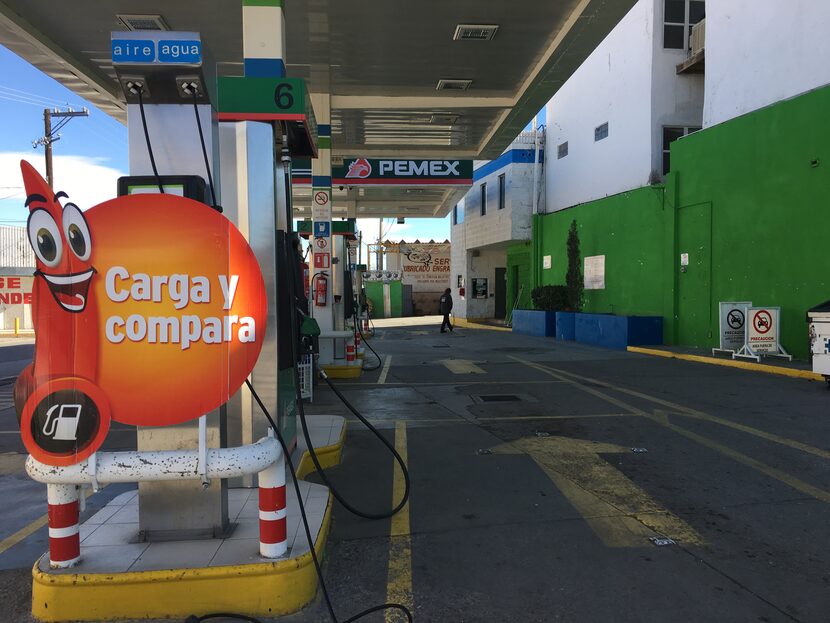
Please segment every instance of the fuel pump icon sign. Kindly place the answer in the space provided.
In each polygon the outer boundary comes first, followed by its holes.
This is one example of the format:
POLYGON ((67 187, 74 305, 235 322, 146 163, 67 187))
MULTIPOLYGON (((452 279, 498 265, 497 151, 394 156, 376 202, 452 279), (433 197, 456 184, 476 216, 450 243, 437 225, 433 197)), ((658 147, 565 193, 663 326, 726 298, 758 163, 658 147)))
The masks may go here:
POLYGON ((46 414, 46 423, 44 424, 43 433, 46 437, 50 437, 56 441, 77 441, 77 433, 82 411, 82 405, 78 404, 57 404, 50 407, 46 414))

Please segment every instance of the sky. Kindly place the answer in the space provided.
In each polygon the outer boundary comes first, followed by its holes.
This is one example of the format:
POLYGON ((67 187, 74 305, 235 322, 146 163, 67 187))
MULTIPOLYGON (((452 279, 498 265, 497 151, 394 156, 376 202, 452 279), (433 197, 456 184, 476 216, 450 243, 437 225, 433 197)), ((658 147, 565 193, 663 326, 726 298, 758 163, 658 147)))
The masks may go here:
MULTIPOLYGON (((44 147, 33 148, 32 143, 43 135, 43 109, 57 107, 65 111, 68 106, 78 111, 86 106, 90 116, 71 119, 60 132, 60 139, 53 143, 53 167, 56 190, 64 190, 82 210, 115 196, 117 178, 128 173, 127 127, 102 112, 4 47, 0 46, 0 159, 0 225, 25 225, 28 211, 23 205, 24 199, 19 161, 25 158, 45 176, 44 147)), ((397 224, 394 219, 387 219, 384 225, 384 239, 412 241, 444 240, 450 238, 450 215, 442 219, 409 219, 403 224, 397 224)), ((377 219, 358 219, 358 229, 364 232, 364 239, 376 239, 378 230, 377 219)))

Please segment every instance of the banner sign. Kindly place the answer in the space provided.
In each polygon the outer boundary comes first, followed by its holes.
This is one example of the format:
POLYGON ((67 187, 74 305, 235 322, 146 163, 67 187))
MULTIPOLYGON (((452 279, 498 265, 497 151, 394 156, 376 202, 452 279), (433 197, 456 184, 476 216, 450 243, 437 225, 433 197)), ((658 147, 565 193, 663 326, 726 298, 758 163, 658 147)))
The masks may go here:
MULTIPOLYGON (((332 185, 354 186, 383 185, 413 186, 437 184, 446 185, 471 186, 473 176, 473 160, 438 160, 345 158, 341 164, 332 166, 332 185)), ((293 168, 292 179, 295 184, 309 184, 311 180, 308 174, 310 167, 305 167, 302 161, 298 161, 293 168)))
POLYGON ((752 302, 720 302, 719 306, 720 310, 720 338, 718 350, 728 352, 737 352, 744 346, 745 334, 745 327, 748 308, 752 306, 752 302))
POLYGON ((400 259, 403 284, 413 285, 413 292, 442 292, 451 285, 450 280, 450 244, 438 243, 400 243, 400 259))
POLYGON ((267 302, 262 275, 251 248, 233 224, 216 211, 197 201, 166 194, 140 194, 112 199, 83 212, 62 192, 54 193, 32 166, 21 163, 30 213, 27 232, 36 256, 33 315, 36 337, 34 361, 19 375, 14 392, 24 445, 37 460, 54 466, 79 463, 100 448, 112 420, 131 425, 150 426, 171 425, 191 420, 219 407, 242 385, 257 361, 265 332, 267 302))

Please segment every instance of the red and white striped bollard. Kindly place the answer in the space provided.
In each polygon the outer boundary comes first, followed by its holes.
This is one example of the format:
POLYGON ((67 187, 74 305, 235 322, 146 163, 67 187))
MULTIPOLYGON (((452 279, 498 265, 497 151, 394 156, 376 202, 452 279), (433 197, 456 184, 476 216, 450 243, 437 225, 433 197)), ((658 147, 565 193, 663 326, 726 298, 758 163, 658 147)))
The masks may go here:
POLYGON ((75 485, 57 484, 47 484, 48 513, 49 549, 50 568, 67 568, 76 565, 80 560, 79 507, 79 487, 75 485))
POLYGON ((260 555, 267 558, 278 558, 287 552, 287 520, 286 497, 286 482, 284 457, 281 451, 279 457, 274 463, 259 473, 259 514, 260 536, 260 555))

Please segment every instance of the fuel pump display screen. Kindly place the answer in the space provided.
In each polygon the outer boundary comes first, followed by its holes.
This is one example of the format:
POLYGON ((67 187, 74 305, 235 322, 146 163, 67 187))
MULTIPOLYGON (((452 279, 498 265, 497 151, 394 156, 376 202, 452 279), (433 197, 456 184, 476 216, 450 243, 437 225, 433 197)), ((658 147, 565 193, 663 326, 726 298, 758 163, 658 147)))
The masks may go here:
POLYGON ((159 193, 158 185, 160 180, 164 193, 196 200, 202 203, 207 203, 206 182, 199 176, 168 176, 151 176, 126 176, 118 178, 118 196, 151 193, 159 193))

